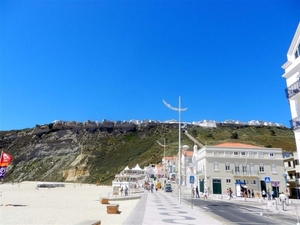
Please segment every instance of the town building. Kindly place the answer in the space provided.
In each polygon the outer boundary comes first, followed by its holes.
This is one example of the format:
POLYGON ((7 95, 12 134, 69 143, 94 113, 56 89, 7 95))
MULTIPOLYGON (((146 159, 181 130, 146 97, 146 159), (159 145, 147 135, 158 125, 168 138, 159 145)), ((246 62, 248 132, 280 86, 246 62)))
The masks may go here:
POLYGON ((293 153, 290 157, 286 157, 284 160, 286 167, 286 171, 285 175, 287 186, 292 196, 297 196, 299 199, 299 172, 300 174, 299 160, 298 156, 300 151, 300 23, 299 23, 287 53, 287 62, 283 64, 284 74, 281 76, 286 79, 287 88, 285 89, 285 93, 289 103, 291 114, 292 119, 290 120, 291 128, 293 129, 296 143, 297 152, 293 153))
POLYGON ((260 194, 262 190, 268 191, 269 189, 274 191, 276 196, 278 196, 278 192, 284 188, 285 188, 285 181, 283 176, 284 172, 282 149, 278 148, 266 148, 247 144, 237 143, 224 143, 213 146, 204 146, 199 149, 196 154, 196 159, 197 163, 196 168, 196 179, 198 183, 194 184, 199 186, 199 191, 203 192, 206 188, 210 194, 214 194, 221 195, 226 194, 226 190, 230 188, 235 196, 241 196, 242 192, 249 189, 260 194))

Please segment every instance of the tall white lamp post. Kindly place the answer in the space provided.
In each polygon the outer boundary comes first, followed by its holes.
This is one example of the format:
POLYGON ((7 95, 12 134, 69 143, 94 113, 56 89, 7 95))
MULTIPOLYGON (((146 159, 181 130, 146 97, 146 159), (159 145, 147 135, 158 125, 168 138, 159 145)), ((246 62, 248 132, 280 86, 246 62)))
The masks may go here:
POLYGON ((164 147, 164 152, 163 165, 164 173, 163 171, 164 179, 164 191, 165 189, 166 176, 165 169, 166 171, 165 164, 166 166, 165 157, 165 149, 167 146, 165 142, 165 137, 164 139, 164 144, 161 144, 157 139, 157 143, 161 146, 164 147))
POLYGON ((181 203, 181 153, 181 120, 181 111, 185 111, 188 109, 186 108, 181 108, 181 99, 179 95, 179 104, 178 108, 173 107, 164 100, 163 101, 164 104, 170 109, 176 111, 178 111, 179 117, 178 123, 179 131, 179 140, 178 157, 178 191, 179 203, 181 203))

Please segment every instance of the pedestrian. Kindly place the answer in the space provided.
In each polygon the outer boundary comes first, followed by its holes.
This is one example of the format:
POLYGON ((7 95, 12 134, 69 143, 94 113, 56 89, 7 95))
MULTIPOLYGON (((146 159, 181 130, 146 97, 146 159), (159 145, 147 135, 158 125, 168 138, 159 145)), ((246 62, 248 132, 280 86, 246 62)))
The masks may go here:
POLYGON ((253 188, 251 191, 252 195, 252 198, 256 197, 255 196, 253 188))
POLYGON ((229 195, 230 199, 233 198, 232 193, 233 193, 231 188, 229 188, 229 195))
POLYGON ((268 189, 267 194, 268 200, 271 200, 271 194, 270 189, 268 189))
POLYGON ((251 192, 249 188, 248 191, 248 198, 251 198, 251 192))
POLYGON ((197 185, 196 187, 196 198, 200 198, 199 194, 199 190, 197 185))
POLYGON ((129 195, 128 194, 128 188, 129 187, 125 186, 125 196, 129 195))
POLYGON ((279 194, 279 199, 282 205, 282 210, 286 211, 286 205, 287 197, 282 191, 280 195, 279 194))
POLYGON ((153 192, 154 186, 153 182, 150 187, 150 190, 152 194, 153 192))
POLYGON ((204 191, 204 199, 208 199, 208 196, 207 198, 208 194, 208 193, 206 189, 204 191))
POLYGON ((194 198, 195 194, 195 190, 193 186, 192 191, 192 198, 194 198))
POLYGON ((121 187, 120 192, 121 196, 123 196, 123 187, 121 187))
POLYGON ((262 192, 262 196, 264 200, 266 197, 266 193, 264 189, 262 192))
POLYGON ((158 188, 157 184, 155 187, 157 193, 158 188))
POLYGON ((275 200, 275 194, 273 189, 271 192, 272 200, 275 200))

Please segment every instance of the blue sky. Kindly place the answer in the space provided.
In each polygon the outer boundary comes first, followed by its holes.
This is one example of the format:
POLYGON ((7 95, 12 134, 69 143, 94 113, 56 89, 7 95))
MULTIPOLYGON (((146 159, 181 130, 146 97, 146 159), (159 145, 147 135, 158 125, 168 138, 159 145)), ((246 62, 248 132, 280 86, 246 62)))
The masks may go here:
POLYGON ((247 122, 253 119, 279 123, 289 127, 291 116, 288 103, 284 91, 286 85, 281 66, 286 62, 286 55, 300 20, 300 2, 296 0, 232 1, 226 0, 212 1, 95 1, 57 1, 0 1, 0 130, 31 128, 38 124, 46 124, 57 120, 76 121, 83 122, 87 120, 98 121, 105 119, 114 121, 151 119, 163 121, 173 119, 178 120, 178 113, 167 108, 163 103, 163 99, 174 107, 178 107, 178 99, 181 95, 181 106, 189 109, 180 115, 182 120, 188 122, 204 120, 215 120, 219 122, 229 119, 247 122))

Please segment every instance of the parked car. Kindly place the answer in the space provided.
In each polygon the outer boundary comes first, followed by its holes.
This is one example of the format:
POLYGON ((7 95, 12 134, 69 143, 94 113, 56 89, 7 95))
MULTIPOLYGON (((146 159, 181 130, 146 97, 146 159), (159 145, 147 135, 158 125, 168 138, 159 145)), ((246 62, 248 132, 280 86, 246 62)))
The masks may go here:
POLYGON ((165 191, 166 192, 172 192, 172 187, 170 186, 166 186, 165 191))

